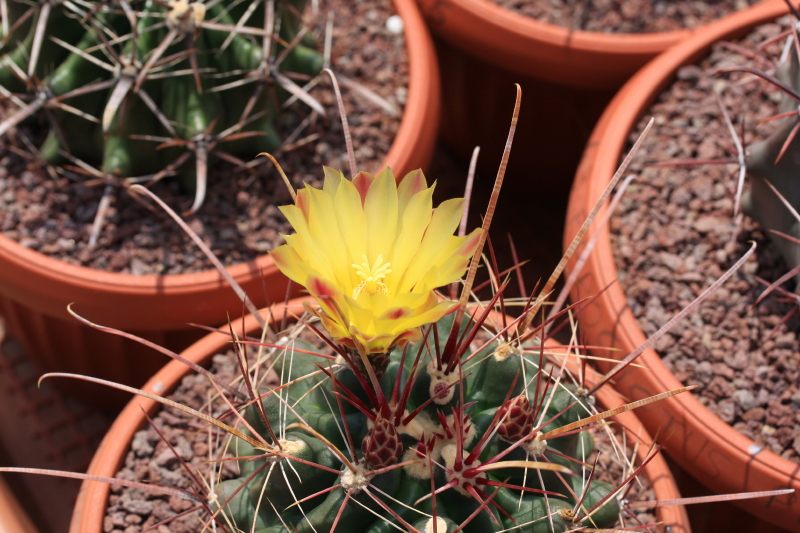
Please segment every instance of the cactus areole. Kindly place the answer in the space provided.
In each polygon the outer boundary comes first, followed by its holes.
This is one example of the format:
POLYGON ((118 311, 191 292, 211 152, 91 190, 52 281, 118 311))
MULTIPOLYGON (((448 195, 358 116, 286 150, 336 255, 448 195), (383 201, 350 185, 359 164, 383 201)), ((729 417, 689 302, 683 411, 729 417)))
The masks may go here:
POLYGON ((276 533, 425 531, 482 533, 514 527, 520 532, 561 531, 579 526, 603 528, 615 525, 620 508, 610 485, 576 476, 572 469, 591 454, 595 442, 585 431, 571 431, 550 440, 543 438, 550 431, 589 416, 591 404, 570 385, 552 383, 552 373, 538 372, 545 359, 538 349, 526 352, 518 339, 500 343, 486 330, 488 311, 472 318, 457 312, 458 302, 440 301, 433 289, 461 278, 478 246, 481 229, 463 237, 453 236, 463 213, 462 199, 446 201, 433 210, 431 192, 421 171, 411 173, 398 182, 388 169, 376 177, 362 172, 352 182, 328 168, 323 189, 301 189, 295 205, 282 208, 298 233, 286 236, 287 245, 272 252, 285 274, 306 287, 320 307, 307 300, 304 307, 326 328, 335 357, 323 360, 314 346, 300 338, 283 342, 271 361, 285 386, 261 390, 261 400, 243 410, 252 442, 236 441, 241 476, 217 486, 215 504, 240 530, 276 533))
POLYGON ((242 166, 260 152, 274 150, 281 143, 272 123, 280 100, 299 87, 280 71, 316 76, 323 64, 320 55, 306 46, 308 39, 301 18, 305 0, 289 0, 285 2, 190 2, 186 0, 119 0, 111 3, 46 0, 35 3, 12 0, 3 3, 0 69, 0 92, 20 108, 0 124, 0 136, 24 121, 38 116, 50 126, 48 136, 33 153, 52 164, 116 184, 152 182, 177 173, 188 191, 195 191, 194 212, 203 202, 208 166, 221 158, 242 166))

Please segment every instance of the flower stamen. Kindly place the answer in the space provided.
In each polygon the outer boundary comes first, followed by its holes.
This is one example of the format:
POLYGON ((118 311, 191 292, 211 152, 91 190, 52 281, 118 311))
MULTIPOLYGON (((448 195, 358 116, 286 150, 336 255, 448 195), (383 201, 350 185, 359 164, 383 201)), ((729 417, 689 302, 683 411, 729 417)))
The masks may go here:
POLYGON ((367 256, 362 254, 363 263, 350 265, 355 268, 357 274, 364 280, 353 289, 353 298, 357 299, 362 292, 367 292, 371 297, 378 293, 387 295, 391 293, 382 281, 392 270, 388 267, 392 266, 390 262, 383 262, 383 258, 382 253, 378 255, 372 267, 370 267, 367 256))

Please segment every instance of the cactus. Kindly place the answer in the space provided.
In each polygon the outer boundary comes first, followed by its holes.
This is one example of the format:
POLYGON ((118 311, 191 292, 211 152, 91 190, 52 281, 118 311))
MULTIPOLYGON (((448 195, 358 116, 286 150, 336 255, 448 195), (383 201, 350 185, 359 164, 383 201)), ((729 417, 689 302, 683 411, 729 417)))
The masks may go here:
POLYGON ((464 303, 430 300, 430 287, 452 282, 465 270, 483 235, 480 229, 464 237, 451 236, 464 208, 460 199, 447 201, 431 212, 431 191, 419 170, 404 177, 398 185, 389 169, 376 176, 360 172, 351 183, 338 171, 326 168, 324 190, 307 187, 296 194, 296 205, 282 208, 299 233, 287 237, 288 244, 272 252, 279 267, 292 279, 303 284, 316 299, 321 309, 306 307, 326 328, 335 360, 322 360, 316 347, 298 338, 278 344, 270 362, 285 385, 277 389, 262 389, 242 414, 248 443, 239 442, 235 452, 242 476, 225 482, 216 493, 216 507, 239 529, 273 533, 350 531, 382 533, 394 530, 483 533, 511 528, 522 533, 559 532, 583 527, 610 528, 617 524, 621 509, 615 486, 576 474, 594 450, 594 439, 586 431, 596 411, 585 388, 553 378, 559 372, 545 368, 548 357, 531 335, 520 336, 515 324, 493 334, 485 333, 490 312, 502 296, 502 290, 472 319, 466 319, 464 303), (338 247, 339 232, 349 237, 338 247))
POLYGON ((374 533, 393 531, 396 526, 407 530, 432 531, 432 486, 442 490, 435 498, 440 533, 462 525, 466 532, 499 531, 514 527, 522 533, 572 530, 591 512, 591 519, 582 521, 584 526, 607 528, 617 524, 620 508, 617 498, 606 499, 617 487, 572 473, 594 450, 594 441, 585 431, 549 438, 569 421, 575 422, 593 414, 591 399, 572 386, 556 385, 539 370, 538 351, 497 341, 479 342, 481 349, 470 349, 479 326, 473 322, 459 329, 465 340, 448 352, 446 339, 455 338, 454 317, 450 314, 424 330, 423 339, 390 351, 385 374, 374 387, 369 375, 353 362, 354 354, 341 353, 337 371, 321 365, 316 348, 297 338, 272 360, 288 385, 280 393, 263 390, 263 415, 254 403, 244 411, 244 418, 261 438, 269 439, 264 419, 279 438, 267 448, 239 444, 236 451, 242 477, 224 482, 216 497, 238 529, 268 532, 354 531, 374 533), (307 372, 319 364, 324 370, 311 376, 307 372), (280 447, 281 458, 271 455, 280 447))
POLYGON ((272 121, 281 98, 291 90, 313 106, 320 106, 281 71, 315 75, 321 70, 322 58, 306 45, 308 36, 300 18, 305 0, 190 3, 186 0, 150 0, 77 3, 47 0, 32 4, 18 0, 2 2, 3 55, 0 59, 0 92, 22 108, 0 124, 0 135, 37 113, 50 124, 49 133, 37 152, 50 164, 67 163, 109 183, 154 182, 168 175, 179 174, 185 189, 195 194, 192 212, 201 206, 205 194, 208 165, 221 158, 240 165, 260 152, 277 148, 279 140, 272 121), (261 28, 250 24, 255 21, 265 21, 261 28), (273 81, 284 89, 273 91, 273 81))
MULTIPOLYGON (((791 238, 800 239, 800 221, 796 213, 800 208, 800 139, 796 136, 800 128, 800 115, 797 110, 800 102, 800 66, 797 49, 792 36, 796 38, 797 32, 790 31, 783 35, 787 37, 785 50, 774 75, 752 67, 735 67, 721 70, 715 74, 742 72, 757 75, 782 91, 780 111, 773 119, 783 119, 779 126, 764 140, 750 145, 745 152, 740 139, 733 139, 738 149, 741 171, 751 178, 749 191, 742 191, 740 181, 735 210, 738 210, 738 199, 741 194, 741 206, 744 212, 759 222, 763 228, 779 232, 789 237, 772 238, 773 242, 790 267, 800 266, 800 247, 791 238), (787 208, 787 203, 795 212, 787 208)), ((800 24, 800 13, 789 0, 785 0, 795 19, 795 25, 800 24)), ((800 272, 792 267, 791 273, 781 280, 779 284, 800 272)))
MULTIPOLYGON (((749 146, 745 162, 746 173, 751 177, 749 190, 743 193, 742 202, 743 210, 765 228, 779 231, 787 235, 800 239, 800 223, 792 212, 787 209, 780 198, 769 185, 770 183, 797 211, 800 207, 800 139, 796 136, 800 122, 800 116, 797 116, 797 108, 800 101, 800 69, 796 47, 791 45, 786 59, 777 69, 775 79, 788 89, 782 96, 779 115, 794 114, 794 118, 787 118, 767 139, 749 146)), ((772 240, 789 266, 800 265, 800 246, 783 238, 777 238, 772 240)))

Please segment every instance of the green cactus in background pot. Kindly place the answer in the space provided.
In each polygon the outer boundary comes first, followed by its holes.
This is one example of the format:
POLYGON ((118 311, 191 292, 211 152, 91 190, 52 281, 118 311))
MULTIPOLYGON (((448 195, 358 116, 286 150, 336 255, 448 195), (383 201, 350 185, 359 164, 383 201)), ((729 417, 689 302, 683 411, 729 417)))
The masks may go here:
POLYGON ((108 182, 151 183, 169 175, 178 174, 187 190, 196 193, 191 212, 198 209, 204 200, 208 166, 222 158, 242 166, 260 152, 274 150, 280 142, 273 125, 275 113, 287 93, 300 94, 309 105, 320 106, 290 78, 315 76, 323 66, 321 56, 307 46, 309 37, 301 19, 305 0, 236 2, 231 0, 201 2, 146 0, 137 1, 81 2, 46 0, 34 4, 13 0, 3 1, 3 50, 0 60, 0 92, 21 108, 0 124, 0 136, 30 117, 41 115, 50 127, 47 138, 37 151, 50 164, 68 163, 108 182))

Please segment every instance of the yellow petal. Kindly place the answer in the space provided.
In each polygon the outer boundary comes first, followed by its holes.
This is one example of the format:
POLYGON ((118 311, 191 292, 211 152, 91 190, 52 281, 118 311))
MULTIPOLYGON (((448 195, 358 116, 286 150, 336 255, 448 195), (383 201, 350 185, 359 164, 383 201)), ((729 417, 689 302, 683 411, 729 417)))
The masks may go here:
POLYGON ((470 234, 464 237, 450 236, 445 244, 431 263, 438 266, 437 271, 437 276, 426 280, 430 288, 437 288, 450 283, 460 278, 464 273, 469 264, 473 255, 479 244, 482 233, 482 228, 477 228, 470 234))
POLYGON ((399 212, 403 213, 410 200, 418 193, 428 188, 427 185, 426 179, 423 172, 419 169, 407 173, 400 182, 398 186, 398 202, 399 212))
POLYGON ((428 297, 428 294, 412 292, 413 293, 406 293, 395 295, 391 298, 390 308, 401 307, 407 307, 415 309, 423 305, 428 297))
POLYGON ((330 334, 333 339, 337 342, 351 346, 353 345, 348 343, 350 335, 349 331, 338 321, 331 318, 324 314, 319 314, 320 318, 326 331, 330 334))
POLYGON ((310 294, 316 298, 321 307, 329 316, 343 318, 347 318, 343 315, 345 308, 341 305, 345 300, 345 295, 337 288, 336 284, 328 280, 313 274, 309 274, 306 283, 306 287, 310 294))
POLYGON ((367 303, 366 306, 351 298, 350 295, 345 295, 344 304, 349 314, 348 318, 349 320, 348 327, 354 325, 358 327, 363 331, 374 331, 374 326, 373 322, 374 316, 371 309, 371 304, 367 303))
POLYGON ((448 260, 440 267, 436 267, 430 270, 436 274, 426 281, 431 288, 437 288, 451 283, 459 279, 463 275, 469 264, 470 258, 458 255, 455 255, 448 260))
POLYGON ((297 196, 296 205, 301 212, 302 212, 305 219, 308 220, 309 214, 308 191, 309 187, 307 185, 305 188, 301 189, 297 192, 297 196))
MULTIPOLYGON (((361 263, 362 255, 367 254, 367 220, 363 210, 359 193, 353 184, 347 180, 343 180, 338 189, 334 201, 334 205, 341 234, 349 252, 349 265, 361 263)), ((358 279, 355 270, 351 268, 351 283, 356 286, 358 279)))
POLYGON ((301 268, 303 261, 290 245, 284 244, 269 252, 270 255, 281 272, 294 282, 300 285, 305 286, 307 275, 305 271, 301 268))
POLYGON ((432 308, 420 314, 416 314, 408 320, 399 324, 399 329, 406 330, 419 327, 426 324, 436 322, 444 316, 454 311, 458 305, 458 302, 445 301, 439 303, 432 308))
POLYGON ((333 198, 318 189, 309 188, 311 210, 308 224, 311 237, 323 252, 334 274, 336 283, 344 290, 352 290, 351 269, 346 250, 346 246, 339 229, 336 214, 333 203, 333 198))
POLYGON ((401 349, 409 342, 416 342, 421 340, 422 336, 421 332, 418 327, 410 330, 405 331, 395 337, 389 345, 389 346, 393 347, 397 347, 401 349))
POLYGON ((373 175, 365 172, 360 172, 353 178, 352 182, 360 194, 362 205, 365 203, 366 197, 371 185, 375 178, 373 175))
POLYGON ((370 297, 371 301, 371 309, 373 316, 380 316, 389 308, 390 302, 389 298, 385 294, 378 293, 370 297))
POLYGON ((420 278, 438 258, 440 249, 453 234, 459 223, 463 212, 464 199, 458 198, 442 202, 433 214, 420 247, 405 272, 398 286, 398 292, 407 292, 411 290, 420 278))
POLYGON ((345 179, 342 172, 329 167, 323 166, 324 176, 323 190, 331 197, 335 197, 339 184, 345 179))
POLYGON ((393 181, 395 181, 395 188, 397 188, 397 183, 396 183, 394 175, 390 167, 387 166, 387 167, 382 170, 376 177, 376 178, 383 177, 388 177, 393 181))
POLYGON ((308 232, 307 220, 301 210, 295 205, 285 205, 278 208, 287 219, 294 229, 296 233, 307 234, 308 232))
POLYGON ((381 253, 384 261, 388 260, 389 252, 394 242, 398 213, 397 189, 393 176, 389 172, 384 172, 375 178, 370 187, 364 205, 364 211, 367 219, 368 235, 368 258, 370 263, 374 262, 381 253))
POLYGON ((404 321, 411 317, 416 311, 410 307, 392 307, 391 309, 387 309, 382 315, 377 318, 378 321, 383 322, 399 322, 404 321))
POLYGON ((321 276, 329 279, 333 279, 334 275, 329 263, 324 256, 324 252, 310 239, 308 233, 303 234, 298 233, 290 235, 282 235, 286 241, 301 259, 304 265, 304 269, 316 271, 321 276))
POLYGON ((396 241, 392 254, 388 259, 392 264, 392 272, 387 278, 386 283, 392 292, 396 293, 397 286, 408 266, 419 251, 421 242, 432 215, 432 198, 433 188, 425 189, 419 192, 411 198, 402 214, 402 229, 396 241))

